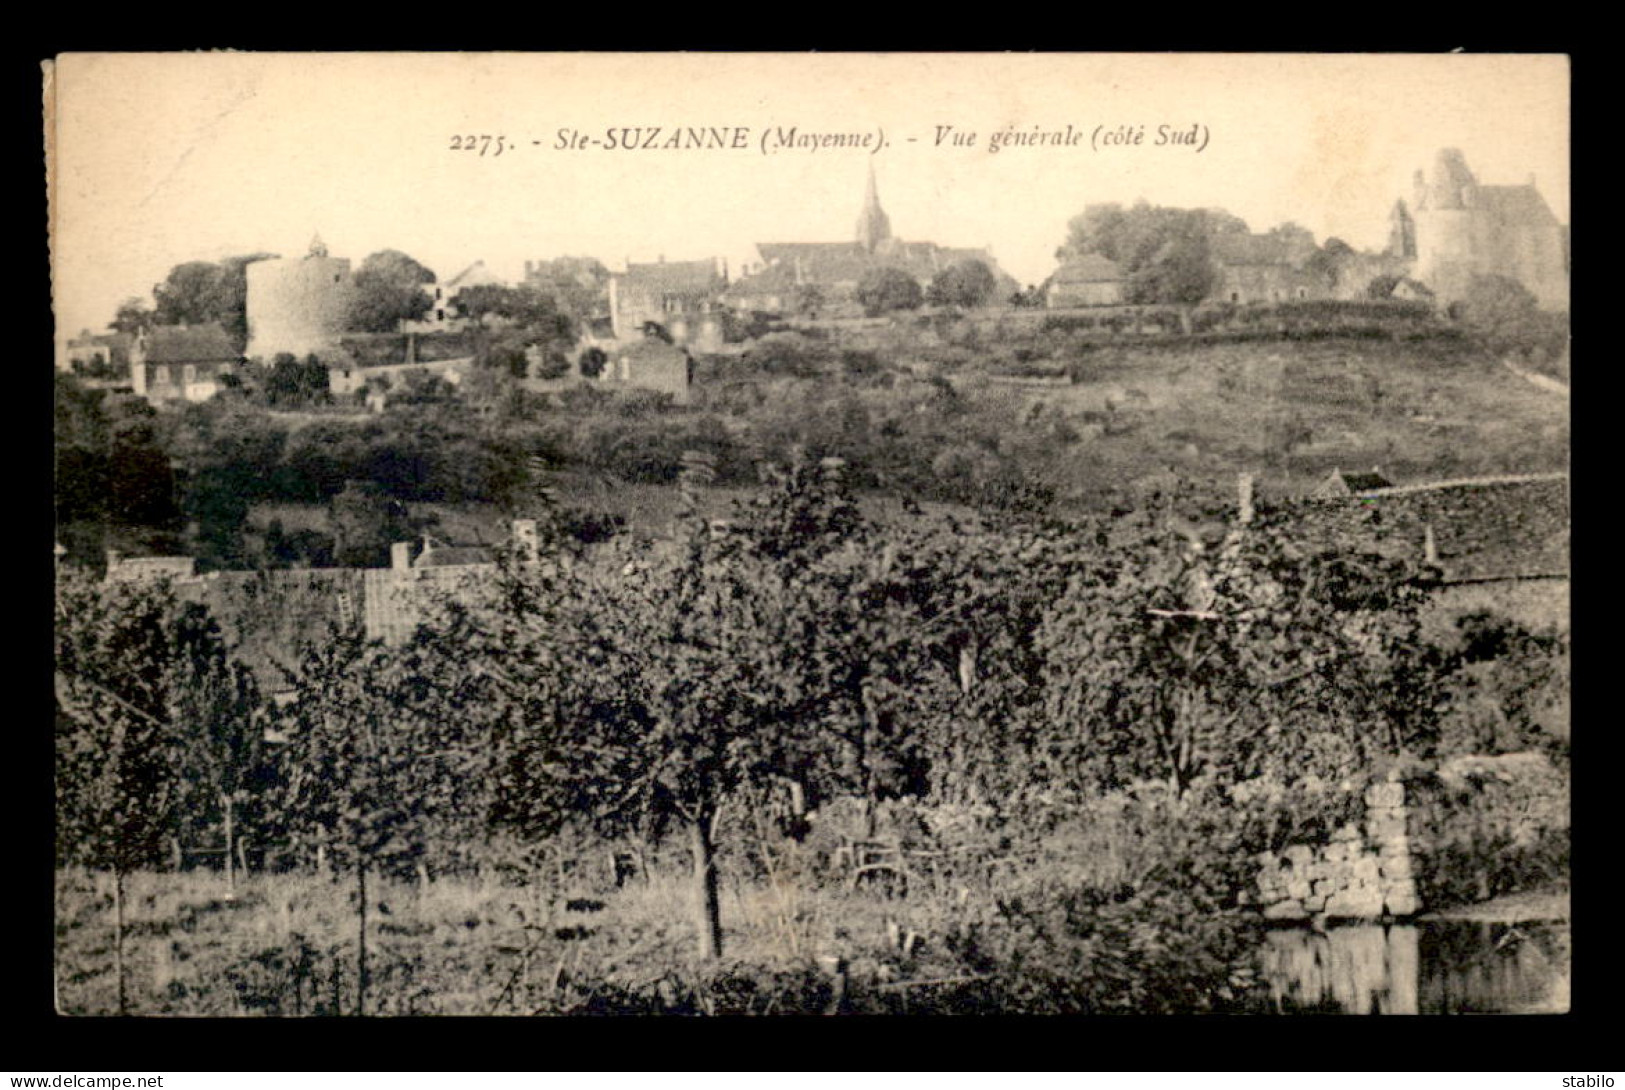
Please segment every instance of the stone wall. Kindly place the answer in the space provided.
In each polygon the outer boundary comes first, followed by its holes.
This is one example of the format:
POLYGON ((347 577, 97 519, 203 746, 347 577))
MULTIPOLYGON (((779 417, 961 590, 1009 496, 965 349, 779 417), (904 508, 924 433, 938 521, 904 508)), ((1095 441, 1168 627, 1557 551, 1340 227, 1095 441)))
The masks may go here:
POLYGON ((1406 780, 1374 783, 1365 790, 1363 820, 1339 828, 1322 844, 1299 843, 1254 857, 1259 868, 1255 890, 1246 899, 1272 921, 1405 918, 1423 911, 1479 902, 1504 894, 1568 881, 1569 790, 1567 773, 1543 753, 1525 752, 1492 756, 1459 756, 1426 771, 1413 770, 1406 780))
POLYGON ((1334 832, 1328 843, 1317 845, 1300 844, 1260 855, 1256 900, 1267 920, 1362 919, 1412 916, 1421 910, 1415 879, 1404 784, 1396 782, 1373 783, 1365 792, 1365 816, 1362 825, 1347 824, 1334 832))

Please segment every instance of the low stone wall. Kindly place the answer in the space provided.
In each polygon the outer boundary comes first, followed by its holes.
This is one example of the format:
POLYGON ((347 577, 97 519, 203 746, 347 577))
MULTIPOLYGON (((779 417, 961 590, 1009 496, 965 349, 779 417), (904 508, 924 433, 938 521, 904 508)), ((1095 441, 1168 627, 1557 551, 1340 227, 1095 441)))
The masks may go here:
POLYGON ((1327 844, 1318 845, 1299 844, 1258 856, 1257 902, 1267 920, 1364 919, 1411 916, 1422 910, 1416 885, 1404 784, 1396 782, 1373 783, 1366 791, 1364 827, 1348 824, 1336 830, 1327 844))

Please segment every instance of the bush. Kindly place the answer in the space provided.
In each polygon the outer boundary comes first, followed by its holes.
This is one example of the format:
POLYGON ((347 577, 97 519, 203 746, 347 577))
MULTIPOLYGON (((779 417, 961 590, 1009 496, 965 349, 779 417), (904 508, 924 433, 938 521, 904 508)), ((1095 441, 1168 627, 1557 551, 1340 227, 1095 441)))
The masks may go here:
POLYGON ((892 311, 917 309, 923 301, 923 292, 918 282, 904 270, 888 265, 868 271, 860 280, 856 290, 857 301, 863 306, 867 316, 872 317, 892 311))

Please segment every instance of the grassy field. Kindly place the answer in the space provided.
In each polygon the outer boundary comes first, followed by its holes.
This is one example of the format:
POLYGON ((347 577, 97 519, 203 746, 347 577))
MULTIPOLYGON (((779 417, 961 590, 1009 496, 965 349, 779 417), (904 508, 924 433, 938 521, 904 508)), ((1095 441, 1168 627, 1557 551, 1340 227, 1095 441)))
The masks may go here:
MULTIPOLYGON (((417 882, 375 879, 369 883, 365 1014, 518 1015, 589 1012, 606 1005, 683 1010, 685 1003, 740 1004, 739 1012, 771 1013, 777 1003, 816 1013, 833 999, 834 980, 825 970, 837 957, 879 994, 902 1000, 905 981, 956 980, 964 968, 933 941, 947 905, 964 905, 970 890, 899 901, 877 891, 825 887, 782 872, 722 883, 726 961, 709 972, 735 985, 693 996, 692 880, 684 867, 672 865, 615 888, 605 876, 516 885, 493 877, 417 882), (729 999, 741 980, 752 994, 729 999)), ((128 1009, 134 1016, 349 1015, 357 1013, 358 921, 355 879, 292 873, 248 875, 230 898, 219 872, 138 873, 127 878, 125 960, 128 1009)), ((57 881, 57 1009, 70 1016, 117 1013, 112 877, 64 869, 57 881)))

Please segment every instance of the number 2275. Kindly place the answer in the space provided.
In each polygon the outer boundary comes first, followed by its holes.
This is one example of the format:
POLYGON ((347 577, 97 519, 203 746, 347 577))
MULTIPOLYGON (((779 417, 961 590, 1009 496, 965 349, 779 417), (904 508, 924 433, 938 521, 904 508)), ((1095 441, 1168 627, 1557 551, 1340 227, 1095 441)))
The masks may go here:
POLYGON ((498 156, 506 149, 505 136, 478 135, 452 135, 449 150, 473 152, 477 150, 481 157, 488 155, 498 156))

